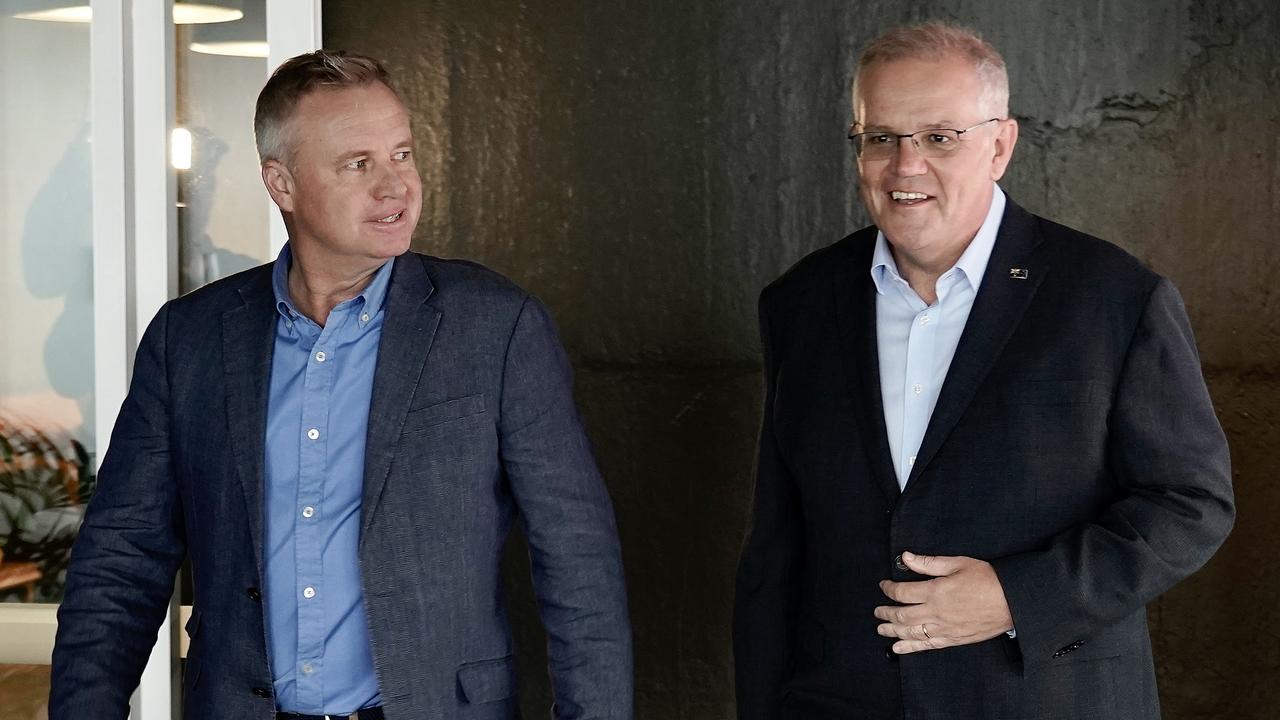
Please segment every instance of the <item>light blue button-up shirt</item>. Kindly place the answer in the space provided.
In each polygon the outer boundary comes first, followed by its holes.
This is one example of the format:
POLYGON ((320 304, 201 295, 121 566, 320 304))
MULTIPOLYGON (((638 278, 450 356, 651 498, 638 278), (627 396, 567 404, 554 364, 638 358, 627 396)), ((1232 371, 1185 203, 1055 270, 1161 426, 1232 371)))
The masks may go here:
POLYGON ((884 233, 878 233, 872 261, 871 274, 877 290, 876 303, 877 341, 884 416, 891 454, 899 486, 904 489, 991 255, 1006 203, 1005 194, 993 183, 993 194, 988 214, 976 235, 953 267, 939 277, 936 284, 937 301, 928 306, 900 275, 884 233))
POLYGON ((277 708, 312 715, 348 713, 381 703, 368 639, 357 549, 359 531, 367 423, 385 300, 393 262, 388 260, 361 294, 334 307, 323 328, 297 310, 289 295, 287 278, 292 255, 287 244, 274 264, 273 284, 278 314, 270 382, 265 459, 266 483, 264 498, 265 579, 263 595, 277 708))

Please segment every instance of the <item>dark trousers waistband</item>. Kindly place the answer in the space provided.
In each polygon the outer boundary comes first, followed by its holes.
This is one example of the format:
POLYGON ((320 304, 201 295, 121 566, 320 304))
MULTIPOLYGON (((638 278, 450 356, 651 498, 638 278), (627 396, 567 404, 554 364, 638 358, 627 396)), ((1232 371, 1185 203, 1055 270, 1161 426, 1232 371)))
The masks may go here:
POLYGON ((384 720, 384 716, 381 706, 357 711, 353 713, 341 715, 309 715, 286 712, 277 712, 276 716, 277 720, 384 720))

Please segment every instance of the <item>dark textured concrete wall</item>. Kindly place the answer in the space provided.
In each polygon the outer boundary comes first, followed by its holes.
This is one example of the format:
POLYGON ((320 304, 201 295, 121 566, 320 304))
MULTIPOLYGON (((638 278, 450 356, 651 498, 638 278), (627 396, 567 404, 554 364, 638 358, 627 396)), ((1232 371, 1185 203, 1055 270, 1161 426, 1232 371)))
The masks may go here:
MULTIPOLYGON (((629 576, 637 649, 638 717, 707 720, 733 715, 729 630, 734 566, 745 525, 760 394, 754 306, 757 291, 799 257, 864 224, 845 135, 851 69, 859 47, 887 25, 933 17, 964 21, 982 30, 1007 55, 1022 138, 1004 186, 1024 207, 1115 241, 1176 281, 1188 304, 1217 406, 1232 443, 1240 513, 1234 536, 1207 568, 1154 603, 1151 623, 1168 719, 1280 717, 1280 490, 1270 458, 1280 444, 1280 242, 1280 8, 1271 0, 909 1, 679 0, 330 0, 324 4, 326 45, 371 53, 390 61, 413 113, 428 201, 415 247, 434 254, 474 258, 504 272, 550 303, 579 372, 578 395, 619 515, 629 576)), ((520 557, 510 562, 526 716, 545 717, 548 700, 540 636, 520 557)))

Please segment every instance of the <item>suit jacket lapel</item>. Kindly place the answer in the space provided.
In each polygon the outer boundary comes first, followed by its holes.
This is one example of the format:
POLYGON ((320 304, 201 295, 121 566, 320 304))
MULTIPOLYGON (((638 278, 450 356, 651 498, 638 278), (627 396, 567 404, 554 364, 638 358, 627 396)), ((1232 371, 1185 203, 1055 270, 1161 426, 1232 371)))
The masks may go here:
POLYGON ((396 258, 384 309, 385 317, 382 328, 369 411, 368 433, 366 444, 361 515, 361 543, 367 534, 374 510, 386 481, 410 402, 422 375, 441 315, 428 301, 435 290, 421 258, 412 252, 396 258))
POLYGON ((940 448, 966 409, 1028 307, 1047 271, 1047 267, 1037 260, 1033 252, 1040 240, 1035 217, 1009 200, 984 277, 950 366, 907 484, 908 491, 940 448), (1025 271, 1021 277, 1013 277, 1014 269, 1025 271))
POLYGON ((259 578, 263 570, 263 504, 266 421, 275 323, 277 316, 271 282, 271 265, 259 269, 239 291, 243 304, 225 312, 222 317, 224 379, 231 448, 238 479, 244 493, 247 517, 259 578))
POLYGON ((844 244, 850 250, 834 261, 832 290, 842 348, 841 356, 846 366, 846 382, 853 401, 854 412, 871 471, 890 505, 895 505, 900 492, 887 439, 879 374, 875 306, 876 290, 869 273, 874 242, 869 242, 860 234, 844 244))

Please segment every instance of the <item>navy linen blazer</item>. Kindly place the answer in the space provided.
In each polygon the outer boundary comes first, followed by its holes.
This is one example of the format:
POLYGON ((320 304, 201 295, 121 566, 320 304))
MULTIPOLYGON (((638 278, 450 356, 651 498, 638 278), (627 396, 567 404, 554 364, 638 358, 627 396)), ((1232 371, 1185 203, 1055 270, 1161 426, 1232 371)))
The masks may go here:
POLYGON ((1173 286, 1112 245, 1030 214, 1009 202, 988 267, 904 491, 896 483, 883 420, 875 326, 875 290, 869 271, 876 230, 870 227, 804 259, 762 293, 760 307, 766 388, 752 524, 739 569, 734 629, 739 717, 745 720, 856 718, 868 720, 1146 720, 1160 717, 1144 604, 1205 563, 1226 536, 1234 518, 1227 445, 1208 396, 1185 311, 1173 286), (905 549, 924 554, 972 556, 992 562, 1009 603, 1018 636, 898 657, 876 632, 875 606, 889 603, 877 586, 879 579, 921 580, 894 559, 905 549))
MULTIPOLYGON (((499 569, 504 542, 517 513, 524 519, 540 616, 547 630, 557 718, 631 718, 631 641, 620 551, 612 509, 573 401, 571 370, 545 307, 505 279, 475 264, 407 253, 395 259, 370 406, 358 553, 374 664, 388 719, 506 719, 518 716, 513 650, 499 569)), ((116 425, 69 567, 53 660, 50 718, 123 718, 172 593, 174 575, 188 553, 194 577, 194 610, 187 628, 192 640, 184 678, 185 718, 274 718, 261 594, 264 438, 275 311, 268 264, 228 278, 166 304, 146 332, 137 356, 132 384, 116 425)))

